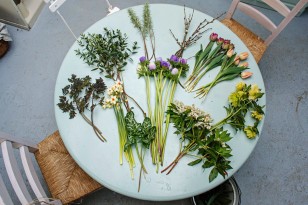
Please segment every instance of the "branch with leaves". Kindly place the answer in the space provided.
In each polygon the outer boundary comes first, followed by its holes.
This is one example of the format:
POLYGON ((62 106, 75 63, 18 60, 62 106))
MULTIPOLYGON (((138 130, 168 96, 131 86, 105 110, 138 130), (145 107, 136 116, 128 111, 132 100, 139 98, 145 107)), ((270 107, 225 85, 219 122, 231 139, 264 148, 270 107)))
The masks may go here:
POLYGON ((88 124, 92 126, 94 131, 98 138, 104 142, 106 141, 105 137, 103 136, 101 131, 95 126, 94 121, 94 110, 98 104, 102 107, 104 99, 104 93, 106 89, 106 86, 102 78, 96 79, 95 83, 91 83, 91 77, 87 76, 83 78, 79 78, 74 74, 67 80, 71 83, 62 89, 63 96, 59 96, 59 100, 58 107, 65 113, 69 113, 70 119, 74 118, 78 112, 88 124), (90 113, 90 120, 85 113, 88 109, 90 113))

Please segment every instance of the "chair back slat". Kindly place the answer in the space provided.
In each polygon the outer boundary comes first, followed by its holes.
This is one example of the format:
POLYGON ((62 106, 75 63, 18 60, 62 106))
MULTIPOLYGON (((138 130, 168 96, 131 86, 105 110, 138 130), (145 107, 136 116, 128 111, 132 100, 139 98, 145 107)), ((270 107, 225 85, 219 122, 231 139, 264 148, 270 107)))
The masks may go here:
POLYGON ((38 199, 45 198, 47 198, 47 196, 39 180, 36 172, 35 171, 31 158, 29 150, 27 146, 21 146, 19 149, 23 166, 28 180, 31 187, 33 191, 38 199))
POLYGON ((8 141, 7 140, 12 142, 14 148, 18 148, 25 145, 25 146, 29 147, 29 151, 32 153, 34 153, 38 148, 37 149, 37 145, 34 144, 25 139, 21 139, 0 131, 0 143, 4 141, 8 141))
POLYGON ((14 155, 12 144, 10 141, 3 141, 1 144, 3 158, 5 166, 9 179, 16 194, 22 205, 23 204, 29 204, 32 200, 30 195, 25 184, 20 172, 16 159, 14 155))
POLYGON ((276 26, 269 18, 259 11, 251 6, 248 5, 244 3, 240 2, 239 4, 238 2, 238 6, 237 8, 244 13, 254 19, 260 24, 267 29, 272 32, 277 28, 276 26))
POLYGON ((0 176, 0 205, 14 205, 11 198, 10 197, 8 192, 4 183, 1 174, 0 176))
POLYGON ((290 9, 284 4, 279 0, 261 0, 265 3, 271 7, 285 17, 290 13, 290 9))

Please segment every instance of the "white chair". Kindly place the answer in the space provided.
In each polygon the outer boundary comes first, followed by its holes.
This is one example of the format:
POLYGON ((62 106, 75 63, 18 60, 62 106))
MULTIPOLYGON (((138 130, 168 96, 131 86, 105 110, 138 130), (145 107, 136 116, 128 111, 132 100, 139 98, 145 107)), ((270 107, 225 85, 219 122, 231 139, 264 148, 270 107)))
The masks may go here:
MULTIPOLYGON (((28 204, 32 203, 36 200, 42 201, 42 203, 49 204, 60 205, 62 204, 60 200, 49 199, 44 191, 36 173, 31 160, 31 156, 34 152, 38 150, 37 146, 32 144, 25 141, 21 142, 15 139, 11 136, 7 134, 0 132, 0 141, 3 159, 6 170, 8 177, 17 196, 21 204, 28 204), (22 177, 14 152, 14 148, 19 150, 20 156, 22 162, 23 168, 29 183, 37 199, 32 198, 22 177)), ((0 174, 0 205, 12 205, 14 204, 9 194, 0 174)))
POLYGON ((308 0, 300 0, 291 11, 285 4, 284 4, 279 0, 261 0, 265 3, 284 16, 284 18, 279 25, 275 25, 270 19, 258 10, 253 7, 238 0, 233 0, 224 20, 221 22, 231 29, 234 33, 238 35, 240 39, 244 42, 249 49, 253 55, 256 61, 259 62, 264 53, 266 49, 279 34, 286 26, 306 4, 308 0), (265 28, 272 33, 265 39, 265 41, 244 26, 237 22, 232 17, 236 9, 239 9, 240 11, 254 19, 265 28))

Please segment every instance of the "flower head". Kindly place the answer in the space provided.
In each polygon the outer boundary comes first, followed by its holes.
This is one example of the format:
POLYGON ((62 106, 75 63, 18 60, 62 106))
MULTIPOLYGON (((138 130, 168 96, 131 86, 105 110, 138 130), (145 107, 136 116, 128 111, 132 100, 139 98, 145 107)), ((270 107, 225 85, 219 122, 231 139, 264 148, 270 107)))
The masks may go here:
POLYGON ((229 49, 230 41, 231 40, 224 40, 222 46, 223 49, 225 50, 229 49))
POLYGON ((218 37, 218 34, 216 33, 212 33, 210 36, 210 40, 212 41, 216 41, 218 37))
POLYGON ((166 61, 161 61, 160 65, 163 67, 168 68, 170 67, 170 63, 166 61))
POLYGON ((260 90, 258 86, 259 85, 253 84, 250 89, 249 92, 249 98, 250 100, 254 100, 260 97, 261 97, 260 94, 260 90))
POLYGON ((241 77, 242 79, 246 79, 252 76, 253 74, 254 73, 247 71, 245 71, 241 73, 241 77))
POLYGON ((238 95, 237 92, 234 92, 230 94, 228 98, 229 101, 233 107, 237 107, 239 103, 240 100, 238 95))
POLYGON ((246 83, 242 81, 236 84, 236 90, 238 91, 242 91, 246 84, 244 84, 246 83))
POLYGON ((156 58, 157 63, 158 62, 161 62, 163 60, 161 59, 163 58, 160 57, 156 58))
POLYGON ((178 69, 177 68, 173 68, 171 72, 172 75, 174 75, 178 74, 178 69))
POLYGON ((146 57, 145 56, 141 56, 139 59, 140 62, 142 62, 146 61, 146 57))
POLYGON ((247 68, 249 66, 248 62, 243 62, 239 64, 239 67, 242 67, 247 68))
POLYGON ((155 63, 151 62, 148 67, 150 71, 157 69, 156 68, 156 67, 155 63))
POLYGON ((233 55, 234 51, 233 49, 229 49, 227 53, 227 57, 229 57, 229 58, 233 55))
POLYGON ((240 60, 244 60, 248 58, 249 54, 248 52, 243 52, 240 54, 239 55, 240 60))
POLYGON ((260 113, 256 111, 252 111, 251 114, 252 117, 259 121, 261 121, 263 118, 263 114, 260 113))
POLYGON ((224 39, 220 37, 221 38, 217 38, 219 39, 215 42, 219 45, 221 45, 224 41, 224 39))
POLYGON ((256 128, 255 128, 251 126, 247 126, 244 130, 245 133, 248 138, 251 139, 255 138, 257 134, 256 132, 256 128))
POLYGON ((230 43, 229 45, 229 49, 234 49, 235 47, 233 43, 230 43))
POLYGON ((179 59, 176 55, 172 55, 170 58, 170 61, 177 62, 179 61, 179 59))
POLYGON ((187 64, 187 59, 181 58, 180 63, 183 64, 187 64))

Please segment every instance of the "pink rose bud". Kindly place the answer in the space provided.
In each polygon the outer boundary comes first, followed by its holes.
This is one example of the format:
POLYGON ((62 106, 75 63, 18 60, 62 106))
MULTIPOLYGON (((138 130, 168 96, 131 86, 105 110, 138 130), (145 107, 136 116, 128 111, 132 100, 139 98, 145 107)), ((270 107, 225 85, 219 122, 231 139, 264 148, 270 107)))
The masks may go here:
POLYGON ((218 34, 216 33, 212 33, 210 36, 210 40, 212 41, 216 41, 218 37, 218 34))
POLYGON ((223 45, 222 43, 222 48, 226 50, 228 49, 230 44, 230 40, 224 40, 223 45))
POLYGON ((244 63, 240 63, 239 66, 240 67, 242 67, 247 68, 249 64, 247 63, 249 62, 242 62, 244 63))
POLYGON ((230 58, 233 54, 234 53, 233 49, 229 49, 227 53, 227 57, 229 57, 230 58))
POLYGON ((221 38, 218 38, 217 42, 216 40, 217 44, 221 45, 219 44, 222 44, 224 41, 224 39, 220 37, 221 38))
POLYGON ((249 55, 248 52, 244 52, 240 54, 239 55, 240 60, 244 60, 247 59, 249 55))
POLYGON ((239 65, 240 61, 239 59, 235 60, 234 63, 235 65, 239 65))
POLYGON ((254 73, 247 71, 245 71, 241 73, 241 77, 242 79, 246 79, 252 76, 253 74, 254 73))

